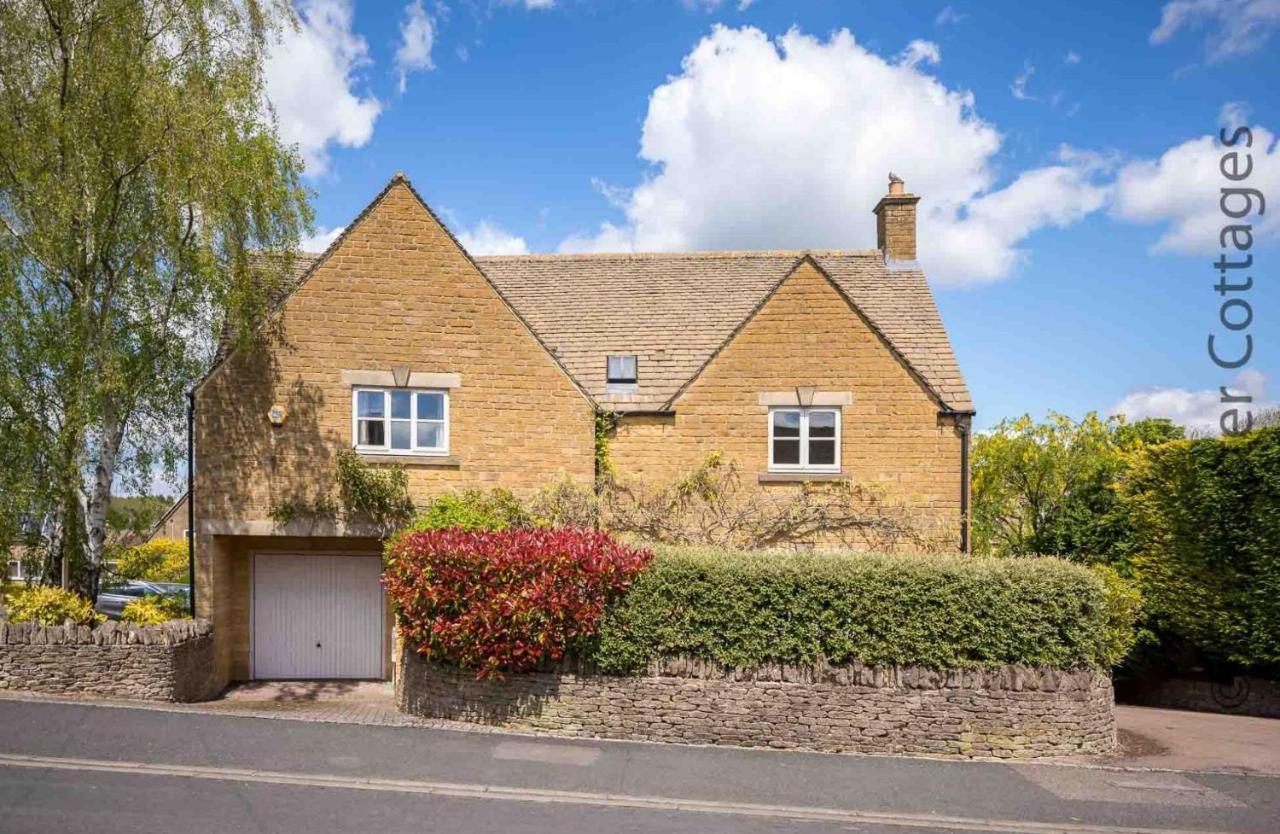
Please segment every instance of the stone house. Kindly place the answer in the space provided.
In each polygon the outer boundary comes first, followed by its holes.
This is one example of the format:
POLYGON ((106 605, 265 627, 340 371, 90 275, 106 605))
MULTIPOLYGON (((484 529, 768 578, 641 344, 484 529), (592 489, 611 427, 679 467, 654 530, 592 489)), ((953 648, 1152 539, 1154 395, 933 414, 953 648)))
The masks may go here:
POLYGON ((175 501, 155 523, 144 539, 148 541, 159 538, 178 540, 185 540, 188 536, 188 494, 180 495, 175 501))
POLYGON ((274 312, 272 338, 224 355, 192 395, 197 613, 214 621, 218 679, 388 676, 391 668, 390 615, 378 582, 380 541, 367 530, 305 520, 284 521, 272 510, 287 498, 333 482, 333 454, 351 448, 368 464, 403 464, 416 504, 453 489, 503 487, 524 496, 562 478, 589 487, 595 478, 595 416, 603 410, 617 415, 609 452, 620 479, 662 479, 694 467, 712 451, 724 452, 759 489, 797 489, 797 482, 841 479, 876 484, 922 519, 950 527, 963 549, 967 496, 967 437, 973 406, 915 253, 915 203, 896 177, 875 209, 880 248, 864 251, 734 252, 476 257, 469 255, 403 176, 398 174, 322 255, 298 257, 295 287, 274 312))

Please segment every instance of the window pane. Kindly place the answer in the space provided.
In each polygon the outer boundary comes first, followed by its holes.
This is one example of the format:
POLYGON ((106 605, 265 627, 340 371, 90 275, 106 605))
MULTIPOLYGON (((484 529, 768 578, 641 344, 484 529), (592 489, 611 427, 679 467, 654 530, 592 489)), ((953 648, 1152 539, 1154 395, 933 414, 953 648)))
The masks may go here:
POLYGON ((773 464, 798 465, 800 461, 800 441, 796 439, 774 439, 773 444, 773 464))
POLYGON ((419 393, 418 398, 418 412, 417 416, 419 420, 444 420, 444 395, 437 393, 419 393))
POLYGON ((408 421, 393 420, 391 424, 391 448, 407 450, 411 448, 411 423, 408 421))
POLYGON ((811 440, 809 444, 809 464, 815 466, 835 464, 835 440, 811 440))
POLYGON ((775 438, 798 438, 800 434, 800 411, 774 411, 772 416, 773 420, 773 433, 775 438))
POLYGON ((632 382, 636 380, 636 358, 633 354, 629 356, 609 356, 607 362, 607 376, 609 382, 632 382))
POLYGON ((809 415, 809 437, 814 438, 835 438, 836 414, 830 411, 811 411, 809 415))
POLYGON ((409 419, 411 416, 411 393, 408 391, 391 391, 391 417, 397 419, 409 419))
POLYGON ((359 420, 358 441, 358 445, 365 446, 385 446, 385 424, 381 421, 359 420))
POLYGON ((380 391, 359 391, 358 396, 358 405, 357 416, 362 417, 380 418, 384 416, 384 394, 380 391))
POLYGON ((419 422, 417 426, 417 444, 419 448, 441 448, 443 445, 443 428, 442 424, 436 423, 427 423, 419 422))

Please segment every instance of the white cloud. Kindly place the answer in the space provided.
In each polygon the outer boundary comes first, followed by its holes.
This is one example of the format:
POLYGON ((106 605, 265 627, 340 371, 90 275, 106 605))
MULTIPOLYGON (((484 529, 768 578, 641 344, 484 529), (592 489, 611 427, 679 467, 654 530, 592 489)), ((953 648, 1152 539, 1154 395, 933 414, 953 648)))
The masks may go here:
POLYGON ((1094 183, 1095 166, 1078 156, 1020 173, 1004 188, 996 189, 995 159, 1003 139, 994 127, 977 116, 970 92, 950 89, 917 66, 887 60, 861 47, 849 32, 841 31, 824 41, 792 30, 774 42, 756 28, 716 28, 684 58, 681 72, 653 91, 642 133, 640 156, 656 168, 626 196, 624 223, 603 223, 594 234, 579 234, 562 241, 562 251, 677 250, 740 248, 859 248, 875 246, 873 207, 886 190, 886 175, 891 170, 904 177, 909 190, 922 196, 919 221, 921 258, 935 282, 959 284, 1000 280, 1027 257, 1019 243, 1040 227, 1067 224, 1102 205, 1106 189, 1094 183))
POLYGON ((529 250, 527 243, 523 238, 509 233, 487 221, 483 221, 471 230, 461 232, 458 237, 464 248, 472 255, 514 255, 527 254, 529 250))
POLYGON ((375 122, 383 107, 374 96, 363 96, 355 91, 358 70, 369 63, 367 43, 353 30, 352 10, 350 0, 302 0, 298 4, 300 26, 297 30, 287 29, 271 47, 265 65, 267 95, 276 110, 282 140, 298 145, 310 175, 322 174, 327 170, 329 146, 361 147, 371 138, 375 122))
MULTIPOLYGON (((1243 138, 1234 149, 1240 151, 1239 164, 1243 170, 1245 151, 1251 154, 1253 169, 1248 179, 1234 184, 1224 178, 1219 166, 1221 158, 1226 150, 1215 136, 1208 135, 1186 141, 1164 152, 1158 159, 1138 160, 1125 165, 1118 174, 1112 215, 1120 219, 1132 222, 1164 225, 1166 230, 1153 246, 1153 251, 1188 255, 1217 253, 1221 250, 1220 230, 1227 221, 1220 208, 1220 189, 1227 185, 1257 188, 1267 197, 1280 193, 1280 151, 1274 134, 1262 127, 1252 127, 1253 147, 1245 149, 1243 138)), ((1270 211, 1260 217, 1255 214, 1234 222, 1251 224, 1255 240, 1280 237, 1280 212, 1270 211)), ((1237 208, 1241 203, 1233 201, 1230 207, 1237 208)))
POLYGON ((956 11, 952 6, 948 5, 943 8, 936 17, 934 22, 936 26, 953 25, 962 22, 967 16, 956 11))
POLYGON ((1270 407, 1266 398, 1267 377, 1257 370, 1247 370, 1239 373, 1227 388, 1232 395, 1248 394, 1253 397, 1253 402, 1248 404, 1223 405, 1220 390, 1192 390, 1170 387, 1150 387, 1132 391, 1110 409, 1108 414, 1124 414, 1130 422, 1147 418, 1166 418, 1199 434, 1220 434, 1220 414, 1232 407, 1239 409, 1242 429, 1245 411, 1252 411, 1255 416, 1263 409, 1270 407))
POLYGON ((330 229, 323 227, 318 227, 315 234, 302 240, 299 245, 302 252, 317 253, 324 252, 335 239, 344 231, 344 227, 338 227, 330 229))
POLYGON ((1010 87, 1011 92, 1015 99, 1036 101, 1037 97, 1027 92, 1026 88, 1035 72, 1035 66, 1029 61, 1025 61, 1022 72, 1016 76, 1010 87))
POLYGON ((425 11, 421 0, 416 0, 405 7, 405 16, 400 28, 402 41, 395 54, 395 64, 399 72, 399 89, 401 93, 405 92, 407 84, 407 76, 410 72, 433 69, 432 51, 435 39, 435 26, 433 20, 425 11))
POLYGON ((1080 63, 1082 59, 1081 55, 1076 50, 1069 50, 1064 57, 1064 63, 1071 65, 1075 65, 1080 63))
POLYGON ((899 56, 899 63, 906 66, 914 67, 922 63, 933 65, 940 63, 941 55, 939 46, 935 42, 919 39, 910 42, 899 56))
POLYGON ((1248 125, 1251 114, 1251 109, 1247 103, 1242 101, 1232 101, 1224 104, 1219 113, 1219 126, 1227 129, 1230 134, 1237 126, 1248 125))
POLYGON ((642 246, 636 247, 636 236, 633 229, 606 221, 600 224, 596 234, 572 235, 566 238, 559 246, 560 252, 598 253, 603 252, 623 252, 649 248, 642 246))
POLYGON ((1148 38, 1152 44, 1165 44, 1183 29, 1202 28, 1207 30, 1205 49, 1209 63, 1218 63, 1259 50, 1280 27, 1280 0, 1174 0, 1163 7, 1159 23, 1148 38))
POLYGON ((973 281, 994 280, 1008 275, 1027 261, 1029 254, 1017 245, 1035 231, 1048 227, 1066 227, 1104 206, 1108 189, 1094 182, 1094 169, 1085 165, 1066 163, 1024 171, 1007 187, 978 196, 966 203, 967 215, 963 221, 938 223, 923 233, 937 236, 932 245, 946 256, 943 277, 955 274, 966 276, 973 281))

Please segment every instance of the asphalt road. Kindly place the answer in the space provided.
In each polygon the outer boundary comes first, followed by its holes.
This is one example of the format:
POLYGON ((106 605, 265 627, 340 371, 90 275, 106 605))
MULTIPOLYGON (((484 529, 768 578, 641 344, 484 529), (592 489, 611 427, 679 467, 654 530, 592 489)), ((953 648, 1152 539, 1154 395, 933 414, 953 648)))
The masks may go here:
POLYGON ((1129 771, 1056 765, 1015 765, 530 738, 504 734, 342 725, 0 699, 0 832, 307 832, 551 832, 577 834, 600 832, 953 832, 984 831, 1083 834, 1198 832, 1280 832, 1280 779, 1266 776, 1129 771))

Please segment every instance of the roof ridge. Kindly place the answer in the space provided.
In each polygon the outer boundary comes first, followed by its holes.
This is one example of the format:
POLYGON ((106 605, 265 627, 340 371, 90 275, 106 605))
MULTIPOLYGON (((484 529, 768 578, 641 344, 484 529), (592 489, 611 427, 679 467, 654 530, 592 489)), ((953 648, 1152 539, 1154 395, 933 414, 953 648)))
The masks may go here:
POLYGON ((633 260, 743 258, 800 258, 807 254, 817 257, 849 256, 864 257, 880 257, 882 253, 877 249, 768 249, 748 250, 702 250, 659 252, 546 253, 530 253, 511 255, 476 255, 476 260, 514 262, 519 261, 602 260, 608 259, 633 260))

